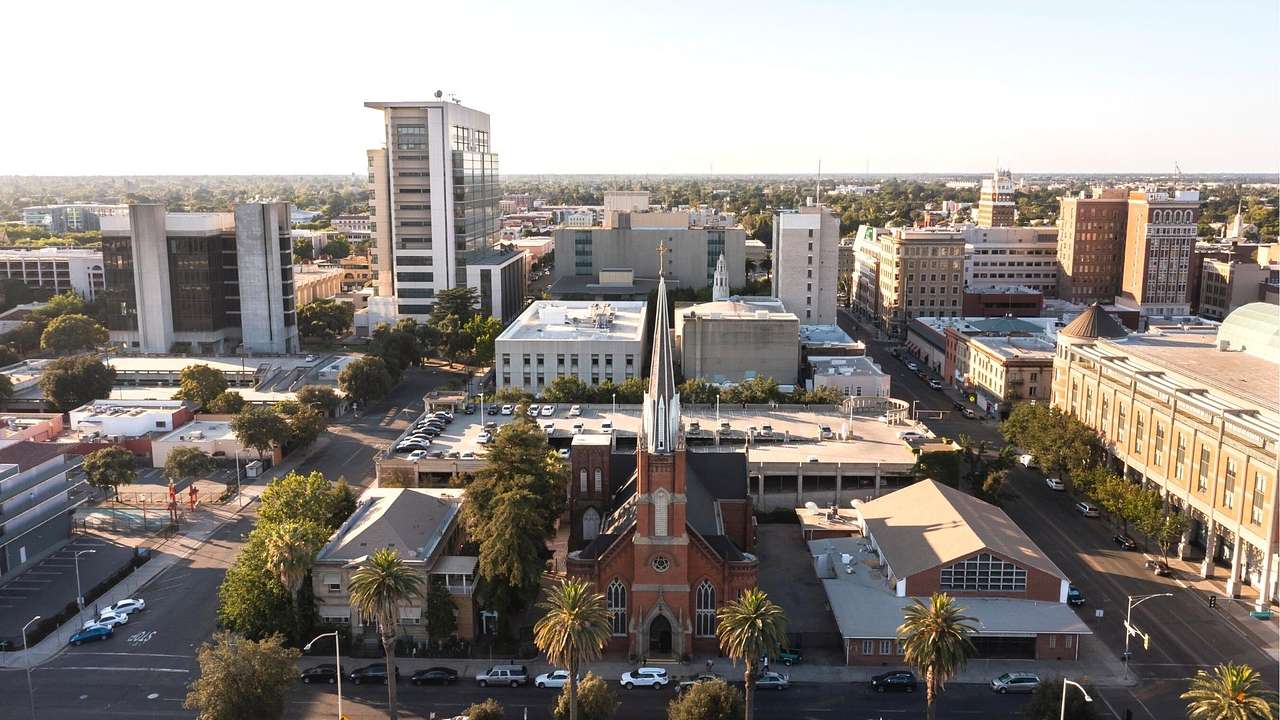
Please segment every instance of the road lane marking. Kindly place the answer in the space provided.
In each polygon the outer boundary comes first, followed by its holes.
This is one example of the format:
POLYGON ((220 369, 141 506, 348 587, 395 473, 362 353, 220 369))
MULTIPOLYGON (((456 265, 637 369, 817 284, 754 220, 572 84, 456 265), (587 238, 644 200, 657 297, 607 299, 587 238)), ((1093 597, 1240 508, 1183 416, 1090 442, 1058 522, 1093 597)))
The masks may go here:
POLYGON ((32 669, 44 671, 53 670, 76 671, 96 671, 149 672, 186 673, 190 673, 190 669, 145 667, 92 666, 65 666, 63 667, 38 667, 32 669))
POLYGON ((186 659, 194 658, 196 655, 169 654, 159 653, 141 653, 119 652, 101 652, 88 651, 77 653, 77 656, 95 655, 110 656, 149 657, 175 658, 186 659))

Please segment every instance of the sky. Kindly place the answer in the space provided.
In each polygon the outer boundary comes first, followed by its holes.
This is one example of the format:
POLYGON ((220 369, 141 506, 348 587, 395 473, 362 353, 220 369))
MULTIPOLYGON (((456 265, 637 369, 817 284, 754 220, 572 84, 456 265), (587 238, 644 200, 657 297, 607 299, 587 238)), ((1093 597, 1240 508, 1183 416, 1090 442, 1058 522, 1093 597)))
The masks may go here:
POLYGON ((998 163, 1017 172, 1171 172, 1269 172, 1280 171, 1280 3, 1228 1, 918 2, 788 0, 784 2, 592 2, 384 1, 47 2, 13 2, 5 11, 7 52, 0 74, 10 99, 0 121, 0 175, 247 174, 365 173, 365 149, 383 145, 382 113, 362 106, 366 100, 428 100, 438 88, 489 114, 501 173, 806 173, 822 165, 823 173, 987 172, 998 163))

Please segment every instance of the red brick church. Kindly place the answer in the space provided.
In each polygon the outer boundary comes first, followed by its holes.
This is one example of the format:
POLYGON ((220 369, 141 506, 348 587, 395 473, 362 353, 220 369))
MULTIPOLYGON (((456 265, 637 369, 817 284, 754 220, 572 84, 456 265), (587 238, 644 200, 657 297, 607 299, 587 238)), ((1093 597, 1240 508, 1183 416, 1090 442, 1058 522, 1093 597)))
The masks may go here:
POLYGON ((571 548, 567 568, 570 575, 593 581, 606 598, 613 620, 613 638, 608 649, 639 657, 686 657, 719 652, 715 634, 715 612, 722 604, 757 584, 758 562, 748 551, 753 539, 751 501, 747 491, 745 456, 739 452, 689 452, 685 446, 669 329, 665 279, 660 274, 648 389, 644 397, 642 429, 634 451, 617 448, 622 439, 611 436, 579 436, 572 447, 570 494, 571 548))

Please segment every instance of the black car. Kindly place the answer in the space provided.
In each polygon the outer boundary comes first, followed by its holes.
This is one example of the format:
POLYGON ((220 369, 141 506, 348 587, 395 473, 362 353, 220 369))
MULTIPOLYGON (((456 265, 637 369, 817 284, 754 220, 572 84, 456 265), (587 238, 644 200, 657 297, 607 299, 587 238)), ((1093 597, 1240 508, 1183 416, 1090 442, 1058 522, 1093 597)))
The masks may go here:
POLYGON ((464 405, 462 409, 463 413, 467 415, 472 415, 476 413, 476 409, 474 405, 468 403, 464 405))
POLYGON ((332 684, 336 683, 339 670, 335 664, 331 663, 324 663, 306 669, 301 672, 300 677, 303 683, 307 684, 316 683, 325 683, 332 684))
MULTIPOLYGON (((361 667, 354 670, 347 675, 350 682, 357 685, 365 683, 385 684, 387 679, 385 663, 380 662, 361 667)), ((397 666, 395 669, 396 678, 400 679, 400 674, 397 666)))
POLYGON ((911 693, 915 692, 917 684, 916 676, 911 671, 891 671, 872 677, 870 686, 877 692, 898 691, 911 693))
POLYGON ((962 403, 958 401, 953 400, 952 403, 953 407, 957 410, 963 411, 966 406, 962 403))
POLYGON ((496 405, 490 405, 486 413, 491 416, 495 416, 500 414, 500 407, 496 405))
POLYGON ((1126 550, 1132 550, 1136 549, 1136 542, 1129 535, 1121 533, 1113 536, 1113 541, 1120 547, 1126 550))
POLYGON ((450 668, 442 667, 434 667, 416 671, 411 677, 410 684, 417 685, 449 685, 455 682, 458 677, 458 672, 450 668))

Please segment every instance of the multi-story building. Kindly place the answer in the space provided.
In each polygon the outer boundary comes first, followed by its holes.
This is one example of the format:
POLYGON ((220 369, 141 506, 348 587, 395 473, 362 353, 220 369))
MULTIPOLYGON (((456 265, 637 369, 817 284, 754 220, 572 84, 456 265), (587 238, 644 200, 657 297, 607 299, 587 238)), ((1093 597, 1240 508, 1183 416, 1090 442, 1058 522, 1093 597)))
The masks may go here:
POLYGON ((1221 320, 1239 307, 1250 303, 1267 301, 1265 290, 1270 285, 1274 285, 1280 278, 1280 264, 1266 265, 1248 261, 1220 260, 1209 258, 1202 261, 1199 287, 1198 314, 1208 319, 1221 320))
POLYGON ((1059 230, 1055 227, 983 227, 966 224, 961 227, 966 235, 965 256, 965 287, 1002 287, 1029 287, 1047 297, 1056 297, 1058 280, 1057 240, 1059 230))
POLYGON ((816 356, 812 355, 807 358, 808 375, 806 389, 813 390, 819 387, 832 387, 845 396, 856 397, 872 396, 879 397, 889 397, 891 378, 869 356, 816 356))
POLYGON ((394 308, 386 308, 386 313, 424 321, 429 314, 436 294, 447 289, 470 286, 479 292, 479 311, 505 322, 518 315, 524 301, 524 264, 520 253, 496 244, 500 224, 498 158, 491 145, 489 115, 454 102, 434 101, 426 102, 367 102, 364 106, 384 111, 386 147, 368 151, 370 174, 371 233, 375 244, 374 268, 379 296, 394 298, 394 308))
POLYGON ((821 205, 775 214, 773 228, 773 296, 781 300, 787 310, 795 314, 803 324, 832 325, 836 323, 837 303, 838 249, 840 238, 839 217, 829 209, 821 205))
POLYGON ((1258 608, 1267 608, 1277 593, 1277 447, 1280 442, 1280 415, 1276 400, 1280 393, 1280 317, 1273 306, 1252 303, 1236 310, 1219 326, 1164 327, 1157 333, 1128 334, 1120 324, 1095 305, 1059 332, 1054 369, 1053 404, 1098 431, 1115 467, 1129 479, 1162 492, 1169 504, 1191 522, 1176 551, 1182 559, 1199 560, 1201 576, 1212 577, 1220 564, 1228 566, 1227 592, 1238 597, 1243 583, 1253 586, 1258 608))
POLYGON ((57 235, 70 232, 85 232, 100 229, 100 218, 105 216, 122 215, 127 213, 127 205, 109 205, 89 203, 81 204, 64 204, 23 207, 23 224, 44 227, 51 233, 57 235))
POLYGON ((331 224, 334 229, 342 233, 352 240, 367 240, 371 238, 371 219, 369 215, 339 215, 334 218, 331 224))
POLYGON ((755 377, 768 377, 783 385, 795 384, 799 376, 799 319, 774 299, 727 298, 676 309, 675 340, 683 378, 697 378, 718 384, 735 383, 755 377))
POLYGON ((890 232, 867 225, 863 225, 858 228, 853 240, 854 250, 854 268, 852 309, 860 317, 867 320, 878 320, 880 310, 879 279, 882 243, 880 235, 890 232))
POLYGON ((689 227, 687 214, 614 211, 608 218, 615 224, 611 227, 559 228, 554 231, 554 280, 550 291, 554 297, 596 294, 608 285, 604 276, 618 270, 631 270, 634 285, 645 295, 655 287, 659 271, 658 244, 665 243, 665 273, 671 285, 683 289, 702 289, 710 286, 714 278, 716 263, 724 255, 732 288, 745 285, 745 230, 740 227, 689 227))
POLYGON ((299 347, 295 308, 293 268, 288 203, 239 203, 232 213, 167 213, 160 204, 130 204, 128 215, 102 217, 103 253, 107 284, 104 292, 112 341, 143 353, 168 353, 177 348, 198 354, 220 354, 241 345, 245 351, 259 353, 294 353, 299 347))
POLYGON ((29 250, 19 249, 0 249, 0 279, 17 279, 33 289, 48 290, 55 294, 70 290, 75 292, 87 301, 94 301, 106 286, 102 250, 47 247, 29 250))
POLYGON ((916 317, 960 317, 964 282, 964 233, 957 228, 937 228, 893 228, 891 233, 876 235, 880 260, 878 276, 879 284, 879 304, 877 315, 881 329, 895 337, 904 337, 908 323, 916 317))
POLYGON ((495 374, 498 388, 516 387, 538 396, 556 377, 572 376, 595 386, 606 380, 618 385, 628 379, 642 376, 643 348, 647 302, 535 301, 498 336, 495 342, 495 374))
POLYGON ((1040 317, 1044 306, 1044 296, 1041 292, 1028 287, 1021 287, 1013 285, 992 286, 966 286, 962 303, 963 308, 962 313, 965 317, 1040 317))
POLYGON ((1057 251, 1059 272, 1058 295, 1072 303, 1110 303, 1119 292, 1123 272, 1128 214, 1128 195, 1124 189, 1096 189, 1089 198, 1082 192, 1077 196, 1067 195, 1060 199, 1059 228, 1057 251))
POLYGON ((985 228, 1013 226, 1015 224, 1016 208, 1014 196, 1015 188, 1009 170, 996 170, 991 178, 983 178, 981 186, 978 207, 978 226, 985 228))
POLYGON ((847 307, 852 305, 857 279, 856 238, 852 237, 841 238, 838 248, 838 276, 837 287, 840 293, 838 300, 839 304, 847 307))
POLYGON ((1177 190, 1172 193, 1154 190, 1129 192, 1128 211, 1121 292, 1116 296, 1116 303, 1139 311, 1143 318, 1152 316, 1169 317, 1189 315, 1190 311, 1188 287, 1190 257, 1196 241, 1199 210, 1199 192, 1194 190, 1177 190))
POLYGON ((23 440, 0 448, 0 579, 8 581, 54 551, 70 537, 73 528, 72 517, 74 508, 86 500, 89 495, 75 491, 85 485, 84 477, 70 478, 67 473, 81 464, 81 456, 66 454, 70 445, 23 440))

